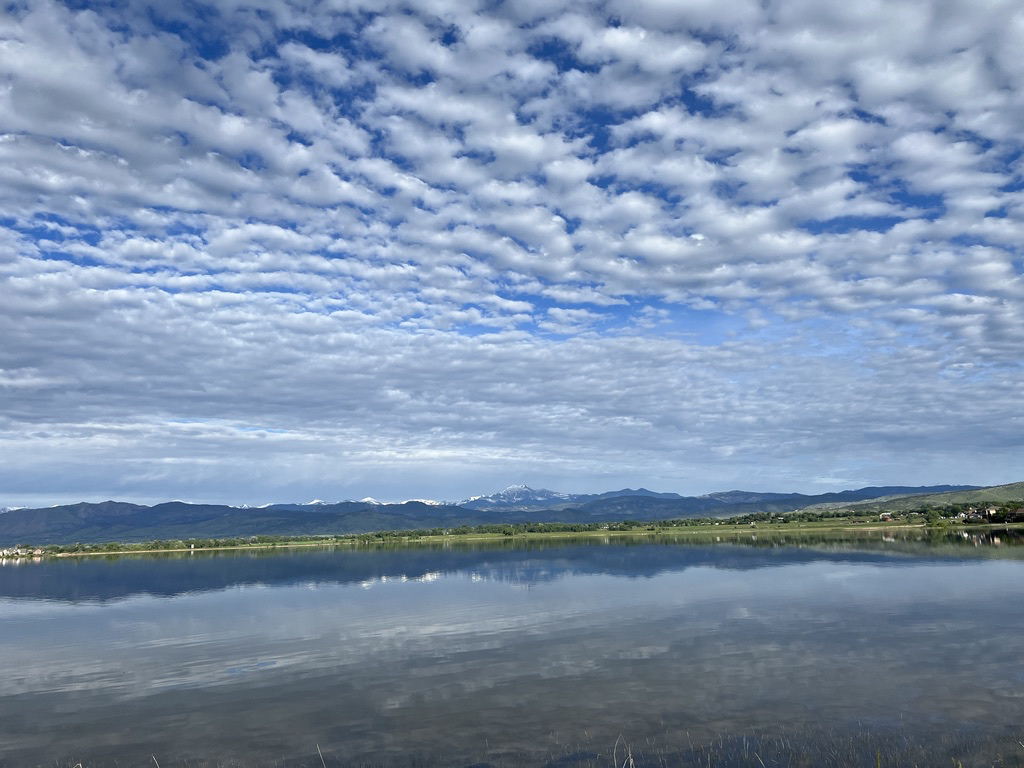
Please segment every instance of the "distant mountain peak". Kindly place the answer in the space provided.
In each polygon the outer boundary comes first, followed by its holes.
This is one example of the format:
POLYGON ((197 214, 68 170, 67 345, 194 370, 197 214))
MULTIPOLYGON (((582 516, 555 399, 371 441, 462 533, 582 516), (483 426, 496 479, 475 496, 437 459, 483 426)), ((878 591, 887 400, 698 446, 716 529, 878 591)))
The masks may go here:
POLYGON ((611 491, 596 495, 598 498, 621 497, 630 496, 650 497, 659 498, 683 498, 678 494, 670 492, 666 493, 652 491, 643 487, 640 487, 636 489, 626 488, 616 491, 611 491))
POLYGON ((513 484, 495 493, 488 495, 475 496, 459 502, 459 506, 467 506, 471 508, 528 506, 551 503, 561 503, 575 499, 574 495, 550 490, 545 488, 535 489, 525 484, 513 484))

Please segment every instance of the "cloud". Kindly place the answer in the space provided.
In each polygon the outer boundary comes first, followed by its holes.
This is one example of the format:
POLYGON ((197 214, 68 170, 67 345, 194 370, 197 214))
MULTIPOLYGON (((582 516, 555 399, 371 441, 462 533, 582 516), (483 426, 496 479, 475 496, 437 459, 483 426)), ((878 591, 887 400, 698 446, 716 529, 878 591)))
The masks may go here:
POLYGON ((1022 77, 1015 44, 1024 16, 1012 3, 887 4, 749 3, 482 6, 436 3, 376 6, 279 3, 119 9, 35 0, 14 6, 0 25, 0 308, 6 504, 41 495, 183 496, 258 502, 285 494, 466 497, 512 476, 582 490, 628 483, 699 492, 756 480, 761 488, 788 489, 813 477, 857 478, 857 482, 1010 482, 1021 445, 1016 390, 1024 357, 1021 203, 1022 77))

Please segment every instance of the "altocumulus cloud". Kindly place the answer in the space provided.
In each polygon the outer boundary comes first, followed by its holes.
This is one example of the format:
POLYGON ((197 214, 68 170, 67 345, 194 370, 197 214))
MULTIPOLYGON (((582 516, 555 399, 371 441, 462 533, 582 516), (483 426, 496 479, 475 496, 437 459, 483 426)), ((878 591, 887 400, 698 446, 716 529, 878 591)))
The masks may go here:
POLYGON ((0 10, 0 486, 9 505, 105 497, 251 502, 349 496, 457 498, 517 480, 572 490, 602 490, 631 483, 695 493, 735 486, 811 491, 880 483, 1016 481, 1022 444, 1024 112, 1024 10, 1018 2, 911 1, 513 2, 251 0, 215 3, 13 1, 0 10))

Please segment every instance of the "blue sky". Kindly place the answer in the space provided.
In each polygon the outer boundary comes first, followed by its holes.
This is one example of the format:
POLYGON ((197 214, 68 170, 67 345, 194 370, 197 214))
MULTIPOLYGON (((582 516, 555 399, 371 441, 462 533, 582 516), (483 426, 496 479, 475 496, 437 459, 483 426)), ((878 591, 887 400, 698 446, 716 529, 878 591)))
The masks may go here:
POLYGON ((1020 480, 1024 427, 1024 225, 1024 59, 1024 9, 1016 2, 747 2, 348 2, 96 3, 6 2, 0 22, 0 506, 109 498, 244 503, 351 497, 460 499, 518 482, 576 492, 640 486, 691 494, 733 488, 814 492, 876 484, 999 483, 1020 480))

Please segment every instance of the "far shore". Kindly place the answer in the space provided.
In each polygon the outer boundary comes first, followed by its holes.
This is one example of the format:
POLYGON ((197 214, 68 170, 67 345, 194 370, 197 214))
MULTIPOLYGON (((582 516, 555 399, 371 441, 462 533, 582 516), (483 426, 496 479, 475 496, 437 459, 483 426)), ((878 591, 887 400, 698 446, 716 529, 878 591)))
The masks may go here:
POLYGON ((948 524, 936 527, 923 523, 892 522, 868 523, 845 520, 841 522, 810 522, 796 523, 766 522, 755 525, 731 523, 666 526, 651 523, 625 530, 544 531, 505 533, 481 532, 404 535, 400 532, 376 532, 360 534, 324 534, 314 538, 300 537, 286 537, 270 542, 237 543, 134 549, 135 544, 127 542, 114 543, 123 548, 112 550, 102 548, 112 544, 107 542, 90 545, 101 548, 75 552, 62 551, 23 556, 31 559, 159 554, 178 554, 199 552, 293 548, 353 547, 375 546, 384 543, 432 543, 440 541, 475 542, 484 541, 575 538, 641 538, 659 536, 706 538, 710 536, 729 539, 779 535, 794 536, 817 534, 849 534, 910 531, 965 531, 988 532, 1006 530, 1024 530, 1024 523, 982 524, 948 524))

